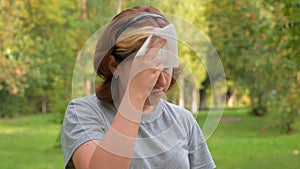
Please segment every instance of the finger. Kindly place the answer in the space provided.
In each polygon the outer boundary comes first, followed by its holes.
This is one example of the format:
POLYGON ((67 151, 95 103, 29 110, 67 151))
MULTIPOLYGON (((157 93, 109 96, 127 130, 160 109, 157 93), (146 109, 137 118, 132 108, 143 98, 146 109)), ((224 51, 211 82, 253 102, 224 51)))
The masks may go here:
POLYGON ((149 47, 152 48, 162 48, 159 46, 164 46, 166 42, 166 39, 164 39, 160 37, 158 37, 154 35, 153 37, 155 37, 155 38, 152 43, 149 43, 149 47))
POLYGON ((167 41, 164 39, 160 39, 162 40, 158 40, 160 41, 148 49, 145 55, 149 56, 151 58, 155 57, 158 53, 161 48, 165 45, 167 41))
POLYGON ((158 55, 155 55, 151 61, 152 65, 155 67, 157 67, 163 64, 163 59, 161 55, 157 54, 158 55))
POLYGON ((150 40, 149 45, 148 43, 147 49, 148 49, 157 41, 158 37, 154 35, 153 35, 150 40))

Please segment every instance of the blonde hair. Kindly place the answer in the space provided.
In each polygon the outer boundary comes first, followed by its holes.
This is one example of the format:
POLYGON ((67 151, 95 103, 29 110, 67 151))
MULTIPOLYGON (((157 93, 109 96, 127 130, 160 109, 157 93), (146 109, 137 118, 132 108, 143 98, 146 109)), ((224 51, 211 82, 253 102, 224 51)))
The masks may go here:
POLYGON ((121 37, 117 38, 122 40, 116 42, 114 55, 115 54, 119 59, 123 59, 128 56, 132 53, 134 53, 137 48, 139 49, 141 46, 140 42, 144 42, 144 41, 151 33, 154 28, 155 27, 149 26, 146 27, 136 28, 129 29, 125 32, 119 36, 121 37))

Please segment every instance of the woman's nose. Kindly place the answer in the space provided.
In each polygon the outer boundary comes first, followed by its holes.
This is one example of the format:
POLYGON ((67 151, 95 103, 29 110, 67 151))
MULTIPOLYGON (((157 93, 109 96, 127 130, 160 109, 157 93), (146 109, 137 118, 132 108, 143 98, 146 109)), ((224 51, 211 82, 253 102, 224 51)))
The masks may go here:
POLYGON ((156 86, 163 86, 167 84, 167 80, 166 77, 167 79, 166 75, 167 77, 166 73, 162 72, 161 72, 159 76, 157 81, 156 86))

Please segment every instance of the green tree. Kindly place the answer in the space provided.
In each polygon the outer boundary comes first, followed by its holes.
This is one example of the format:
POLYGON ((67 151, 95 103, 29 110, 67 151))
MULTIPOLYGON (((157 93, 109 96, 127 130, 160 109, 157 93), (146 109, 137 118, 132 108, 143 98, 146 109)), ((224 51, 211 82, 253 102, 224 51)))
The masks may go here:
POLYGON ((28 34, 28 27, 32 26, 26 22, 25 19, 28 15, 23 1, 1 1, 0 30, 0 52, 0 64, 2 72, 0 74, 0 116, 11 116, 11 114, 15 114, 17 112, 22 112, 25 110, 23 105, 27 105, 27 101, 23 99, 23 94, 25 93, 25 89, 29 88, 27 74, 30 74, 30 69, 32 65, 32 60, 27 56, 35 52, 35 49, 32 48, 34 41, 28 34))
POLYGON ((297 24, 296 16, 299 11, 297 4, 290 1, 281 2, 259 1, 240 1, 230 0, 216 1, 212 0, 207 7, 207 18, 210 23, 209 34, 223 62, 228 80, 232 80, 234 84, 234 88, 240 92, 247 91, 251 98, 252 114, 259 115, 263 115, 267 112, 271 112, 275 114, 279 113, 280 119, 278 123, 287 131, 293 130, 299 115, 299 99, 294 96, 299 94, 299 88, 297 85, 297 75, 299 71, 299 58, 297 54, 299 50, 296 44, 299 43, 299 27, 297 24))
POLYGON ((271 42, 276 44, 278 52, 276 59, 274 62, 274 64, 276 71, 272 72, 275 76, 274 83, 277 85, 274 88, 274 93, 272 99, 272 111, 275 112, 274 118, 277 122, 276 124, 281 127, 281 131, 288 132, 292 132, 300 128, 299 120, 300 116, 299 106, 300 104, 300 97, 299 99, 300 91, 300 68, 299 45, 300 41, 299 37, 300 33, 300 22, 298 16, 300 9, 300 2, 290 0, 286 1, 265 1, 265 7, 270 13, 273 18, 274 22, 274 34, 277 35, 271 42))
POLYGON ((14 1, 1 1, 2 14, 0 22, 1 26, 1 59, 1 65, 6 73, 2 74, 0 78, 2 87, 1 91, 1 99, 3 99, 3 108, 13 108, 3 114, 9 114, 16 113, 20 110, 22 111, 18 113, 25 113, 38 111, 47 112, 51 111, 49 107, 61 102, 67 97, 67 90, 71 80, 71 74, 76 55, 77 42, 73 39, 77 36, 74 26, 76 26, 76 13, 77 9, 76 2, 68 1, 69 2, 55 0, 48 2, 31 0, 25 1, 16 0, 14 1), (19 106, 16 98, 19 98, 24 101, 19 106), (24 107, 21 109, 15 109, 20 106, 24 107), (65 92, 60 90, 65 88, 65 92), (6 95, 5 92, 11 93, 6 95), (59 100, 54 99, 55 97, 59 100))
POLYGON ((268 76, 272 70, 271 63, 274 57, 269 54, 269 50, 270 46, 265 45, 265 35, 261 32, 267 29, 267 19, 261 13, 261 3, 258 1, 240 1, 230 0, 216 1, 212 0, 206 9, 207 13, 207 17, 209 24, 210 37, 218 52, 224 65, 227 78, 234 82, 234 87, 228 88, 231 90, 238 89, 239 92, 248 89, 251 98, 253 109, 253 113, 259 115, 263 115, 266 109, 264 101, 264 95, 273 87, 269 84, 271 76, 268 76))

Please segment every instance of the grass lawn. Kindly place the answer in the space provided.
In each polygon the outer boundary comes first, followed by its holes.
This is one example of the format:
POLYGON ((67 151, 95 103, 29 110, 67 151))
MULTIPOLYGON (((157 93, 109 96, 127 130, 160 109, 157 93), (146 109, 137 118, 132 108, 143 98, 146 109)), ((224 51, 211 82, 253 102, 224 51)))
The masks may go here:
POLYGON ((54 122, 58 117, 57 115, 50 114, 32 115, 24 117, 13 119, 0 119, 0 169, 63 169, 63 157, 60 148, 55 148, 59 133, 60 125, 54 122))
MULTIPOLYGON (((214 133, 207 141, 218 169, 300 169, 300 132, 296 133, 283 135, 279 134, 273 126, 272 128, 271 121, 266 117, 254 117, 247 114, 246 109, 242 110, 224 110, 223 119, 214 133)), ((206 117, 205 113, 197 115, 197 119, 201 126, 206 117)))
MULTIPOLYGON (((226 110, 223 115, 224 118, 212 136, 207 140, 218 169, 296 169, 300 168, 300 133, 296 133, 289 135, 281 135, 268 125, 266 125, 268 118, 251 117, 246 114, 245 110, 226 110), (263 133, 261 128, 266 128, 263 133)), ((63 169, 63 158, 60 148, 53 148, 55 147, 60 128, 60 124, 53 122, 59 118, 57 114, 43 114, 39 115, 33 115, 12 119, 0 119, 0 169, 63 169)), ((202 112, 196 117, 201 125, 205 119, 206 115, 202 112)))

